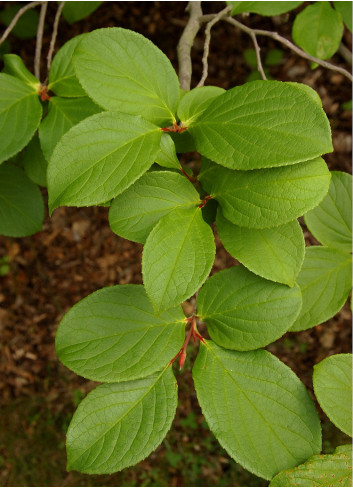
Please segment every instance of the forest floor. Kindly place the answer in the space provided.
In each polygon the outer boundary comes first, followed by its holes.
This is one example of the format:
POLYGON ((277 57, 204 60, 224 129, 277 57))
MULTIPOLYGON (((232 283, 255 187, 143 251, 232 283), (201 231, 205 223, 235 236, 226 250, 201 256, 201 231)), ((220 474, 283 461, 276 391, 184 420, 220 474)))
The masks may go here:
MULTIPOLYGON (((81 299, 97 289, 114 284, 141 283, 141 246, 114 235, 108 226, 108 208, 95 207, 91 208, 59 208, 50 219, 46 217, 42 231, 31 237, 23 239, 0 238, 0 258, 9 257, 9 270, 0 280, 0 409, 0 486, 267 486, 267 482, 254 476, 230 459, 209 431, 199 408, 193 387, 190 368, 198 348, 191 343, 185 369, 176 372, 179 384, 179 406, 172 428, 165 441, 152 455, 135 467, 110 476, 87 476, 74 472, 66 473, 65 432, 77 404, 95 384, 77 376, 61 365, 56 356, 54 346, 55 332, 63 314, 81 299)), ((102 27, 119 26, 135 30, 149 38, 168 55, 177 70, 176 46, 188 17, 185 12, 186 2, 104 2, 95 13, 88 18, 69 26, 64 20, 60 21, 57 49, 75 35, 102 27)), ((269 69, 273 79, 306 83, 319 93, 332 127, 335 152, 325 157, 330 170, 351 171, 351 111, 344 108, 351 97, 351 84, 340 74, 320 68, 311 70, 308 62, 285 50, 281 62, 269 69)), ((267 348, 293 369, 312 393, 312 367, 328 355, 351 352, 351 314, 347 303, 342 311, 329 321, 307 331, 287 334, 267 348)), ((251 39, 227 24, 219 23, 213 28, 207 83, 228 88, 245 83, 251 71, 244 59, 244 50, 252 48, 251 39)), ((248 25, 276 31, 289 38, 292 22, 297 11, 271 19, 253 15, 242 19, 248 25)), ((329 421, 320 410, 324 434, 324 451, 329 452, 347 440, 329 421)), ((28 67, 32 68, 35 40, 24 42, 10 36, 13 52, 22 56, 28 67)), ((194 68, 193 87, 201 77, 201 61, 204 38, 201 32, 196 39, 193 51, 194 68)), ((235 262, 218 241, 216 261, 212 272, 231 266, 235 262)), ((264 57, 273 48, 282 49, 271 40, 262 37, 259 41, 264 57)), ((224 2, 204 2, 206 13, 222 10, 224 2)), ((48 24, 52 24, 57 2, 49 2, 48 24)), ((44 40, 44 53, 48 48, 51 34, 47 28, 44 40)), ((331 60, 336 64, 349 68, 338 54, 331 60)), ((351 49, 351 34, 347 31, 343 40, 351 49)), ((309 232, 305 230, 307 244, 315 243, 309 232)), ((9 2, 1 2, 2 9, 9 2)))

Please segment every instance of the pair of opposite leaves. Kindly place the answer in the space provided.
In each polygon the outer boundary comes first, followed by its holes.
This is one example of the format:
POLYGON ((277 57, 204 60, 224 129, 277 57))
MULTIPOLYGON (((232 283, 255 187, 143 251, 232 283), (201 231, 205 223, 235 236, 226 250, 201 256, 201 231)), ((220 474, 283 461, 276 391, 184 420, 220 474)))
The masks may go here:
MULTIPOLYGON (((328 122, 314 93, 308 87, 277 82, 257 82, 236 88, 211 99, 207 87, 186 94, 179 104, 180 96, 177 77, 168 59, 151 43, 141 36, 133 32, 115 28, 98 30, 84 37, 75 50, 74 63, 79 81, 93 100, 109 111, 90 117, 73 128, 64 136, 56 148, 48 168, 49 201, 51 210, 60 205, 93 205, 107 201, 126 190, 157 161, 161 148, 161 127, 175 121, 175 112, 189 118, 183 121, 201 153, 230 168, 229 173, 242 172, 246 190, 246 179, 256 179, 254 172, 241 171, 263 168, 257 178, 261 180, 272 173, 267 184, 268 189, 278 176, 276 172, 284 173, 288 188, 295 181, 301 181, 301 206, 297 195, 293 193, 283 217, 277 200, 281 197, 275 193, 266 216, 262 219, 265 207, 257 203, 253 215, 249 217, 252 202, 239 208, 240 196, 232 211, 245 216, 240 225, 255 227, 271 227, 294 219, 317 204, 328 190, 329 175, 326 165, 317 156, 332 149, 328 122), (311 162, 297 164, 315 157, 311 162), (282 165, 295 165, 286 169, 282 165), (140 118, 141 111, 146 119, 140 118)), ((161 284, 153 279, 158 276, 158 269, 144 274, 145 282, 153 284, 154 291, 147 284, 147 290, 156 307, 162 309, 185 300, 200 287, 210 271, 214 247, 210 232, 202 221, 201 212, 196 208, 193 213, 184 211, 190 226, 196 238, 205 239, 204 251, 188 261, 191 268, 198 262, 199 274, 187 290, 179 290, 187 274, 171 275, 161 284)), ((218 200, 224 199, 226 212, 229 199, 220 184, 218 200)), ((222 167, 218 172, 220 176, 228 170, 222 167)), ((146 260, 150 269, 154 258, 146 260)), ((263 180, 256 185, 264 185, 263 180)))

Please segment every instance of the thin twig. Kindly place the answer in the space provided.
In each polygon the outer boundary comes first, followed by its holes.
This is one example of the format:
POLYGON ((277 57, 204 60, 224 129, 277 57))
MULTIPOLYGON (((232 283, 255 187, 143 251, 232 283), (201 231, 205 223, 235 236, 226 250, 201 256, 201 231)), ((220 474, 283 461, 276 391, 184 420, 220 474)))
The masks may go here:
POLYGON ((50 69, 54 51, 56 39, 57 38, 58 28, 60 17, 64 6, 66 2, 62 1, 59 5, 56 13, 53 25, 53 30, 47 57, 47 72, 49 76, 49 71, 50 69))
POLYGON ((258 70, 260 73, 263 80, 267 80, 267 78, 264 71, 261 59, 260 50, 260 48, 257 41, 256 35, 254 32, 250 34, 250 36, 253 42, 255 50, 257 62, 257 66, 258 70))
POLYGON ((27 11, 43 3, 43 1, 35 1, 27 4, 20 9, 18 11, 4 32, 0 40, 0 45, 2 44, 9 35, 15 26, 22 15, 27 11))
POLYGON ((42 3, 40 14, 39 22, 38 24, 36 44, 34 64, 34 73, 36 78, 40 80, 40 66, 42 46, 42 43, 44 28, 45 19, 48 3, 47 1, 42 3))
POLYGON ((340 45, 338 49, 338 52, 349 65, 352 66, 352 52, 342 43, 340 43, 340 45))
POLYGON ((185 27, 177 47, 179 67, 179 77, 180 87, 186 91, 190 90, 192 72, 191 51, 195 38, 201 26, 199 19, 202 15, 201 1, 188 1, 187 11, 189 11, 190 15, 188 22, 185 27))
POLYGON ((218 22, 226 15, 231 12, 233 6, 228 6, 216 14, 211 21, 208 22, 205 29, 205 39, 203 55, 202 60, 203 67, 202 76, 197 86, 198 87, 203 86, 208 75, 208 60, 209 50, 211 38, 211 30, 214 25, 218 22))
POLYGON ((253 29, 249 28, 232 17, 227 16, 222 18, 229 23, 237 27, 251 36, 254 34, 269 37, 279 42, 298 54, 300 56, 308 60, 326 68, 340 73, 347 77, 351 81, 353 81, 352 75, 345 69, 337 66, 328 62, 312 56, 302 50, 285 38, 281 36, 276 32, 266 31, 267 30, 253 29))

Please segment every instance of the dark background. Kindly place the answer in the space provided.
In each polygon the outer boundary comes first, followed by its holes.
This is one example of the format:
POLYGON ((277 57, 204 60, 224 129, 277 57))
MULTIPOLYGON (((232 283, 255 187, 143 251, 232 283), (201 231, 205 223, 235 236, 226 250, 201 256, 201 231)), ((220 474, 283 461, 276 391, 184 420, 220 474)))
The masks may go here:
MULTIPOLYGON (((87 476, 65 470, 65 432, 74 410, 80 400, 95 384, 78 377, 59 363, 54 350, 55 331, 62 316, 76 302, 101 287, 121 283, 141 283, 141 246, 115 236, 108 226, 108 208, 59 208, 50 219, 46 217, 42 232, 25 239, 0 238, 0 257, 7 255, 10 261, 10 272, 0 279, 0 409, 0 484, 6 486, 268 486, 267 482, 251 474, 232 461, 207 429, 194 392, 190 368, 198 348, 191 344, 183 372, 176 371, 179 384, 179 407, 172 428, 165 441, 150 457, 136 466, 111 476, 87 476)), ((101 27, 118 26, 135 30, 152 40, 170 59, 177 70, 176 46, 188 18, 185 12, 186 2, 105 2, 88 18, 70 25, 60 20, 56 50, 75 35, 101 27)), ((310 63, 283 49, 283 59, 278 65, 269 69, 273 79, 306 83, 319 93, 333 130, 334 153, 325 157, 330 169, 350 172, 351 128, 351 112, 342 105, 352 99, 350 82, 340 74, 320 68, 311 71, 310 63)), ((267 348, 293 369, 312 393, 312 367, 328 355, 351 352, 350 310, 347 303, 343 310, 328 322, 301 333, 289 333, 267 348)), ((209 60, 209 76, 206 83, 228 88, 245 83, 251 71, 244 59, 244 50, 253 47, 249 37, 226 23, 219 23, 213 28, 209 60)), ((254 14, 239 19, 247 25, 277 31, 290 39, 291 26, 296 13, 305 7, 301 6, 293 12, 268 19, 254 14)), ((321 413, 324 436, 324 451, 329 452, 348 439, 321 413)), ((20 40, 11 34, 12 52, 20 55, 32 71, 36 40, 20 40)), ((51 36, 51 28, 57 6, 57 2, 49 2, 43 45, 42 79, 46 78, 45 60, 51 36)), ((201 30, 195 41, 193 52, 193 87, 200 80, 204 36, 201 30)), ((218 252, 212 273, 236 263, 218 242, 218 252)), ((267 38, 258 38, 263 58, 273 48, 282 49, 280 45, 267 38)), ((225 7, 225 2, 203 2, 204 13, 217 12, 225 7)), ((331 61, 338 65, 349 68, 337 53, 331 61)), ((345 30, 344 43, 351 49, 351 34, 345 30)), ((316 242, 305 229, 307 245, 316 242)), ((10 3, 0 2, 0 10, 10 3)))

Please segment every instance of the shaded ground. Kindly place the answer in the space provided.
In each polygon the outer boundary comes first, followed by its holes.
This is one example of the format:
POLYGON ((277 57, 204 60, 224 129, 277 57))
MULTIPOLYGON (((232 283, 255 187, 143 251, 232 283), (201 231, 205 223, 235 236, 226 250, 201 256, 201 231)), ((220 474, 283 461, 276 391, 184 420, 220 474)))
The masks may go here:
MULTIPOLYGON (((108 227, 107 208, 62 208, 55 211, 51 219, 46 218, 42 232, 32 237, 19 240, 0 238, 0 257, 7 255, 10 261, 10 273, 0 279, 0 388, 1 392, 0 443, 0 483, 4 486, 238 486, 268 485, 265 481, 250 474, 229 458, 208 430, 197 402, 192 383, 190 365, 198 349, 192 344, 185 368, 178 376, 180 405, 172 428, 166 440, 150 457, 133 468, 112 476, 85 476, 78 473, 65 471, 65 457, 64 434, 76 405, 94 384, 76 376, 58 362, 54 348, 55 331, 63 314, 76 302, 99 288, 119 283, 141 283, 141 246, 115 236, 108 227)), ((100 27, 119 26, 131 28, 150 38, 169 56, 176 68, 176 45, 186 21, 185 2, 111 2, 103 4, 90 18, 70 26, 60 21, 58 47, 74 35, 100 27)), ((274 79, 304 82, 316 89, 321 97, 333 130, 335 153, 325 158, 330 168, 350 172, 351 112, 343 109, 341 105, 351 99, 350 84, 343 76, 318 68, 312 72, 307 62, 285 51, 282 63, 270 69, 274 79)), ((306 332, 288 334, 267 348, 295 371, 310 390, 313 365, 332 353, 351 352, 350 310, 347 305, 335 318, 306 332)), ((210 71, 207 83, 230 88, 245 82, 250 72, 242 55, 244 49, 252 48, 249 37, 224 24, 218 24, 213 31, 210 56, 210 71)), ((257 14, 243 20, 246 24, 273 30, 289 36, 294 13, 272 19, 261 19, 257 14)), ((324 427, 324 449, 329 452, 346 438, 321 413, 324 427)), ((11 37, 15 53, 20 54, 31 68, 35 41, 21 42, 11 37)), ((194 85, 201 75, 203 36, 199 34, 192 54, 195 62, 194 85)), ((235 262, 219 244, 214 271, 231 266, 235 262)), ((209 13, 223 8, 223 2, 206 2, 204 10, 209 13)), ((259 39, 264 54, 277 45, 268 39, 259 39)), ((55 15, 55 2, 49 2, 49 16, 55 15)), ((332 62, 345 66, 344 61, 336 54, 332 62)), ((44 42, 44 54, 48 47, 50 36, 47 32, 44 42)), ((349 46, 352 38, 346 33, 345 42, 349 46)), ((307 244, 314 242, 306 231, 307 244)))

